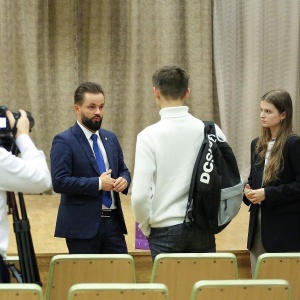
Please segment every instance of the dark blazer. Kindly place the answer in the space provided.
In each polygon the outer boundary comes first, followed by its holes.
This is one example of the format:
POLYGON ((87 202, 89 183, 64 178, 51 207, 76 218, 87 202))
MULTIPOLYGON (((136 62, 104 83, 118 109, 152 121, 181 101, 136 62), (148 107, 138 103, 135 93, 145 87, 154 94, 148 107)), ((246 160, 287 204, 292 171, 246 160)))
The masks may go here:
MULTIPOLYGON (((261 202, 261 229, 262 241, 264 248, 267 252, 285 252, 300 251, 300 136, 294 135, 288 138, 284 146, 283 153, 283 169, 279 174, 278 179, 265 186, 265 200, 261 202)), ((258 157, 255 153, 255 146, 258 140, 257 138, 251 142, 251 168, 248 182, 252 189, 257 189, 262 187, 262 179, 264 167, 264 161, 257 165, 258 157)), ((258 214, 259 205, 254 205, 244 196, 244 203, 250 206, 250 216, 248 238, 247 247, 250 251, 252 247, 254 239, 256 219, 258 214)))
MULTIPOLYGON (((91 147, 79 125, 76 123, 73 127, 55 136, 53 140, 50 156, 51 160, 51 172, 54 191, 61 194, 61 199, 58 212, 55 233, 55 237, 74 238, 91 238, 95 236, 99 228, 102 205, 102 191, 99 191, 99 169, 91 147)), ((128 188, 122 192, 127 194, 131 179, 130 173, 124 162, 122 150, 115 134, 100 128, 99 133, 107 154, 109 163, 112 170, 111 176, 114 178, 122 177, 126 179, 128 183, 128 188)), ((114 192, 114 196, 119 216, 119 220, 123 233, 127 233, 126 227, 120 200, 119 193, 114 192)))

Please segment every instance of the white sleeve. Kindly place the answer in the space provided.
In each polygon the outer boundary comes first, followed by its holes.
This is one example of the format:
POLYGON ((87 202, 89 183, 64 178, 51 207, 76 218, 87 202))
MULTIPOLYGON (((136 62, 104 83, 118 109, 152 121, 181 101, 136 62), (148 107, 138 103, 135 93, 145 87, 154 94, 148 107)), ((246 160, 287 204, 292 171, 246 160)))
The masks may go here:
POLYGON ((0 190, 30 193, 40 193, 51 188, 51 177, 43 151, 38 150, 28 135, 22 133, 16 140, 16 144, 21 153, 21 157, 17 157, 3 148, 0 148, 0 190))
POLYGON ((133 212, 136 220, 139 224, 139 228, 140 228, 144 235, 148 236, 150 233, 150 228, 149 221, 151 213, 152 202, 153 192, 153 178, 155 171, 155 161, 150 141, 149 141, 145 135, 139 134, 137 138, 135 158, 134 176, 133 176, 131 200, 133 212))

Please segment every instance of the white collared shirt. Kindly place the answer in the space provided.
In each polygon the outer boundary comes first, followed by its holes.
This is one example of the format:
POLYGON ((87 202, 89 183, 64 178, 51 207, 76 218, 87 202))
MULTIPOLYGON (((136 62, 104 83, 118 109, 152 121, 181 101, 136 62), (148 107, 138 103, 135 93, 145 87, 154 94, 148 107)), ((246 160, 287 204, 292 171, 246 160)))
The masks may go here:
MULTIPOLYGON (((105 165, 106 171, 110 169, 110 167, 107 155, 101 139, 99 135, 99 131, 98 130, 94 133, 100 138, 97 139, 97 143, 103 157, 105 165)), ((95 134, 89 130, 82 125, 82 124, 77 121, 77 123, 80 127, 85 135, 90 145, 93 152, 93 142, 90 135, 95 134)), ((116 208, 114 198, 113 192, 111 190, 112 202, 112 206, 109 208, 112 209, 116 208)), ((100 176, 99 177, 99 190, 103 189, 102 188, 102 182, 100 176)), ((103 208, 107 209, 108 208, 103 205, 103 208)))

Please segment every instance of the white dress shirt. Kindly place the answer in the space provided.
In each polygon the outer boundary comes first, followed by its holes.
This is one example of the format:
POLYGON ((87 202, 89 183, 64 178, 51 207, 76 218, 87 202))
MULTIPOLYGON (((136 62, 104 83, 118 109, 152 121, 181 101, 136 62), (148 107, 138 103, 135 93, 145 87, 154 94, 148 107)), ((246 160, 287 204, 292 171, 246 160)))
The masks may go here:
MULTIPOLYGON (((110 167, 107 155, 98 131, 97 131, 94 133, 98 136, 97 143, 102 155, 104 160, 106 171, 110 169, 110 167)), ((86 137, 90 145, 93 152, 93 142, 90 135, 95 134, 89 130, 77 121, 78 124, 82 130, 86 137)), ((114 209, 116 208, 114 198, 113 192, 111 190, 112 203, 111 207, 108 209, 114 209)), ((99 190, 103 189, 102 188, 102 182, 100 176, 102 174, 99 174, 99 190)), ((103 209, 107 209, 108 208, 103 205, 102 204, 103 209)))

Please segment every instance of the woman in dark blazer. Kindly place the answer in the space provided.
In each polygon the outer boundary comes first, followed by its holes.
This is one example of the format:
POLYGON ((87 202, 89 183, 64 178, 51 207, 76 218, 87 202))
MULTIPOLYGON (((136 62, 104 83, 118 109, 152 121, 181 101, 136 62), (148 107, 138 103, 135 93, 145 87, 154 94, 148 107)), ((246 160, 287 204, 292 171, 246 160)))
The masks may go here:
POLYGON ((262 97, 260 107, 261 112, 260 116, 262 125, 262 134, 251 142, 251 168, 249 178, 244 190, 244 203, 249 206, 250 216, 247 247, 250 251, 252 275, 254 272, 257 259, 260 254, 267 252, 291 252, 300 251, 300 137, 294 132, 292 120, 293 112, 292 100, 288 92, 281 90, 274 90, 267 93, 262 97))

